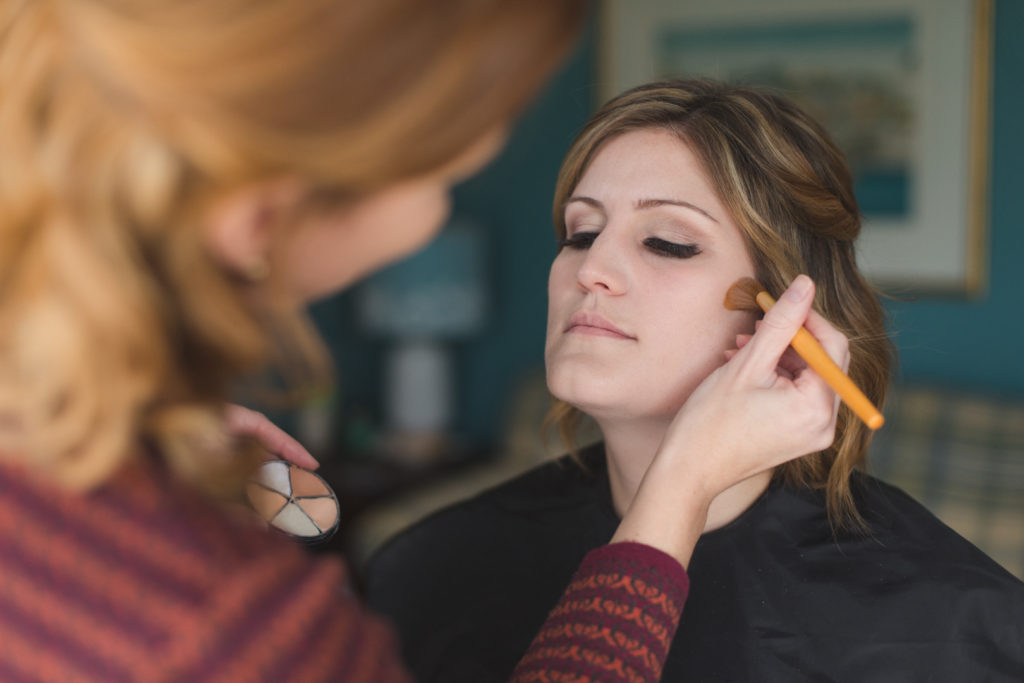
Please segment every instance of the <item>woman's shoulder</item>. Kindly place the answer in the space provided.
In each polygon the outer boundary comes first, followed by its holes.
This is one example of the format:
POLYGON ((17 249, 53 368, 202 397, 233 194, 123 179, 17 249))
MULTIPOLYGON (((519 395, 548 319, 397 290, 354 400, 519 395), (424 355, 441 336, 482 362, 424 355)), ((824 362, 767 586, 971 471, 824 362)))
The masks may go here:
POLYGON ((868 526, 867 532, 833 530, 828 522, 823 491, 784 486, 773 488, 761 515, 695 556, 689 571, 695 591, 689 596, 681 630, 701 646, 713 647, 709 640, 702 640, 701 629, 728 631, 750 623, 762 624, 761 633, 803 634, 806 662, 820 662, 824 671, 843 661, 851 674, 830 679, 864 680, 864 672, 886 669, 911 672, 929 671, 948 664, 950 680, 983 680, 974 675, 957 675, 977 663, 1003 661, 1010 667, 1024 664, 1024 584, 902 490, 873 477, 858 472, 851 483, 855 501, 868 526))
POLYGON ((878 558, 887 561, 879 565, 891 571, 898 567, 910 567, 920 578, 921 572, 935 585, 954 585, 961 589, 990 589, 1011 599, 1018 610, 1024 610, 1024 584, 975 545, 940 519, 925 506, 900 488, 869 475, 862 473, 855 475, 852 488, 858 507, 870 526, 869 540, 878 558))
POLYGON ((1024 617, 1024 583, 931 512, 927 507, 899 488, 863 472, 855 472, 851 480, 851 491, 857 508, 865 523, 865 528, 839 528, 831 525, 826 514, 824 491, 784 486, 777 487, 761 515, 741 531, 751 543, 755 542, 774 558, 782 562, 795 543, 802 549, 797 575, 808 582, 825 575, 836 585, 841 583, 850 594, 861 595, 899 592, 909 587, 933 604, 941 594, 941 601, 958 601, 969 592, 972 600, 992 600, 1001 595, 1010 596, 1009 604, 1000 606, 1000 611, 1012 605, 1024 617), (780 526, 786 532, 762 537, 785 539, 783 544, 758 541, 758 534, 780 526))

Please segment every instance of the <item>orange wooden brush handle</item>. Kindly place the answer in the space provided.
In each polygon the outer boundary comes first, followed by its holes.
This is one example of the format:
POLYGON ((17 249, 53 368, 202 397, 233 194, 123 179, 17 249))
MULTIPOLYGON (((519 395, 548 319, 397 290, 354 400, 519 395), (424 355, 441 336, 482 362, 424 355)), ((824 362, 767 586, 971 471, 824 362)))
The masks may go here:
MULTIPOLYGON (((791 341, 791 345, 810 367, 814 369, 864 423, 872 430, 876 430, 884 424, 884 418, 876 407, 830 357, 818 341, 802 326, 791 341)), ((775 302, 773 298, 765 292, 760 292, 757 297, 758 304, 767 312, 775 302)))
POLYGON ((856 385, 831 358, 820 344, 805 328, 801 327, 790 344, 797 352, 836 392, 857 416, 861 418, 870 429, 875 430, 882 426, 884 418, 878 410, 856 385))

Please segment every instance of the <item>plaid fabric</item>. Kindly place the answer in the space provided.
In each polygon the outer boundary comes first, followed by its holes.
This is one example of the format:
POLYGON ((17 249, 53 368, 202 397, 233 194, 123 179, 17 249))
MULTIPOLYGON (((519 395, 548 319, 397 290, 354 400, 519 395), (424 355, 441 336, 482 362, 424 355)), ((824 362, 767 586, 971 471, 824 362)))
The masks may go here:
POLYGON ((1024 579, 1024 399, 1008 399, 992 396, 964 394, 924 387, 901 387, 894 390, 886 405, 886 425, 876 434, 870 450, 870 472, 901 488, 921 502, 948 525, 980 548, 1018 577, 1024 579))

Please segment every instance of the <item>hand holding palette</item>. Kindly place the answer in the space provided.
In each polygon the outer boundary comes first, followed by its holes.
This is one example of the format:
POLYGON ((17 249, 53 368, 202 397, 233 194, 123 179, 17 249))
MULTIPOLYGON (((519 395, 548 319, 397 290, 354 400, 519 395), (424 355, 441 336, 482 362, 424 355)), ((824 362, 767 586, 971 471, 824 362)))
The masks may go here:
POLYGON ((247 485, 247 495, 252 506, 262 518, 275 528, 304 543, 315 544, 328 540, 338 528, 340 517, 340 509, 336 495, 324 479, 317 474, 282 460, 274 460, 263 464, 247 485))

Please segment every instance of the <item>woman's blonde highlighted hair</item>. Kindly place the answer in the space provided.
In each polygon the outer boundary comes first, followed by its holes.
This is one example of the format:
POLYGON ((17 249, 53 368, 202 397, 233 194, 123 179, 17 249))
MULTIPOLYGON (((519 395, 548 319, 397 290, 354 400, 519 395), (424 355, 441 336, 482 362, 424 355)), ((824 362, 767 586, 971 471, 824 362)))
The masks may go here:
MULTIPOLYGON (((850 339, 850 376, 876 405, 883 406, 894 351, 885 329, 883 312, 876 290, 867 282, 856 266, 854 242, 861 230, 861 218, 852 188, 852 177, 847 163, 824 129, 788 99, 768 91, 702 80, 680 80, 651 83, 631 90, 612 100, 593 116, 572 145, 562 164, 554 197, 554 225, 559 238, 565 237, 564 205, 599 150, 609 140, 630 131, 653 128, 671 131, 697 155, 712 183, 743 234, 755 266, 757 279, 777 297, 800 272, 810 275, 817 285, 815 308, 850 339)), ((789 485, 825 488, 829 515, 835 526, 855 528, 863 525, 852 499, 849 480, 854 468, 864 467, 871 432, 844 404, 839 411, 836 442, 828 449, 790 462, 777 469, 776 477, 789 485)), ((557 400, 550 417, 564 435, 570 435, 579 411, 557 400)))
POLYGON ((146 448, 160 453, 174 471, 196 481, 234 480, 237 462, 221 433, 221 410, 238 380, 272 364, 287 376, 323 375, 324 355, 303 314, 280 296, 274 281, 258 286, 228 272, 209 254, 201 226, 215 200, 251 183, 294 177, 311 186, 317 207, 341 207, 398 181, 440 168, 521 109, 566 51, 586 14, 583 0, 448 0, 434 3, 415 0, 0 0, 0 454, 40 465, 69 486, 88 487, 104 480, 128 458, 146 448))

